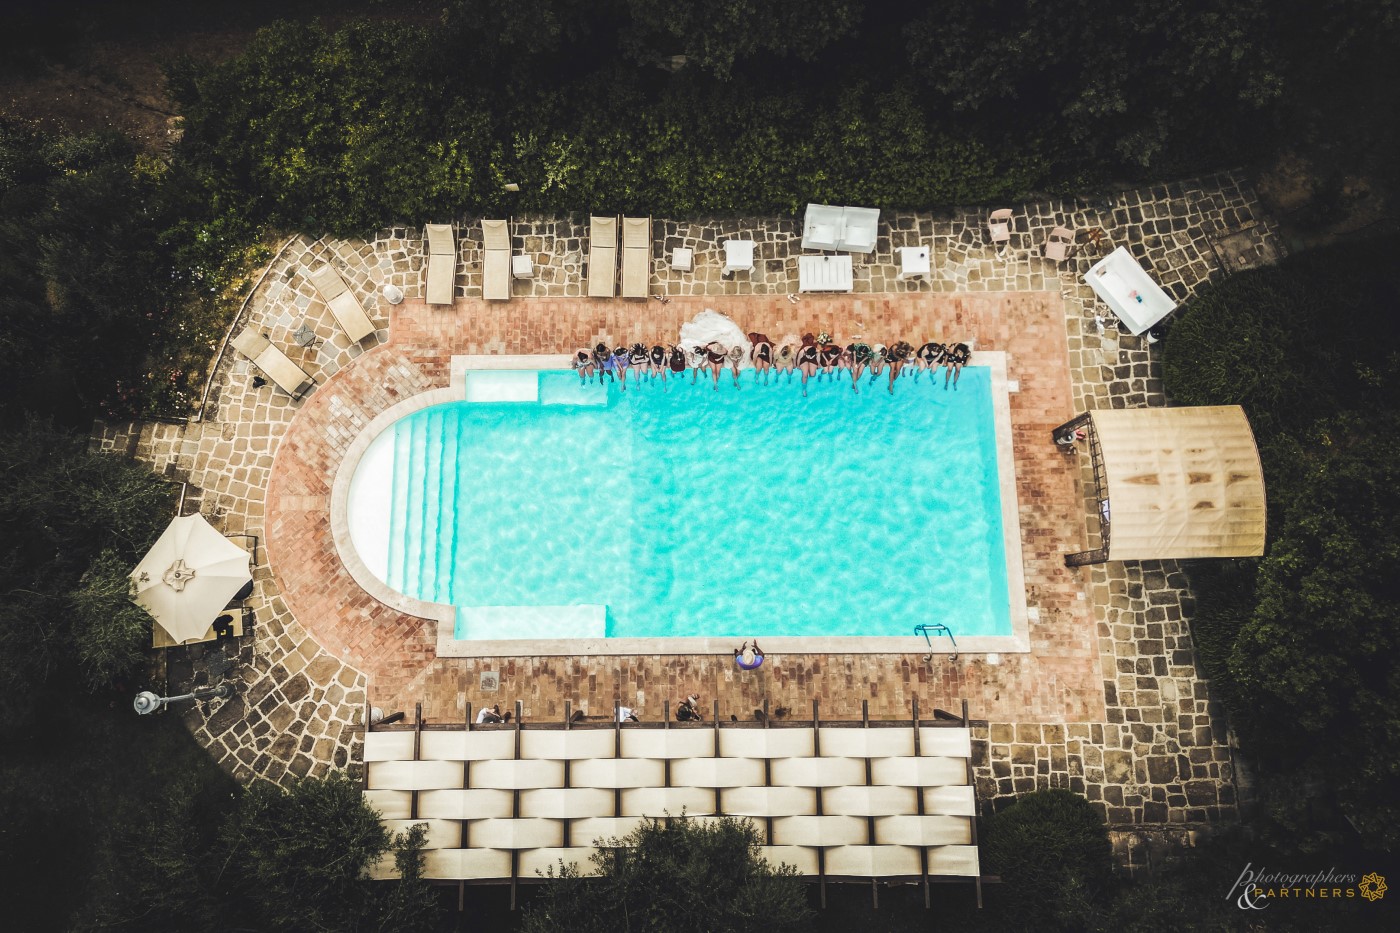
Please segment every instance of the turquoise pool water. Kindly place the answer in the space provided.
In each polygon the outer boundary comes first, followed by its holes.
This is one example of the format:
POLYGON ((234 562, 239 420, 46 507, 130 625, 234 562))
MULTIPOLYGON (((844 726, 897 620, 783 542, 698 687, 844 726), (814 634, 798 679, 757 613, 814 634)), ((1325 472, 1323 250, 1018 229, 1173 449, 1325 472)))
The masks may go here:
POLYGON ((796 380, 763 388, 745 371, 742 386, 680 383, 615 386, 582 385, 572 372, 469 373, 467 400, 412 413, 395 424, 386 583, 410 596, 458 606, 458 639, 616 637, 910 636, 917 622, 943 622, 958 636, 1011 634, 989 370, 965 368, 957 391, 943 389, 941 380, 902 378, 893 397, 879 383, 853 395, 848 382, 813 384, 804 400, 796 380))

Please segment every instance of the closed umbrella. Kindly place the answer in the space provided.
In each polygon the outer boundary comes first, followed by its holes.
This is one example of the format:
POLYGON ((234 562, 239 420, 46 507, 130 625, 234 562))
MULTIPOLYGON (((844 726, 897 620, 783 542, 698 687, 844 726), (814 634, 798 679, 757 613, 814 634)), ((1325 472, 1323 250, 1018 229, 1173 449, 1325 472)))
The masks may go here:
POLYGON ((199 513, 174 519, 130 576, 135 586, 134 602, 146 609, 178 644, 202 636, 235 594, 251 580, 248 552, 218 533, 199 513))

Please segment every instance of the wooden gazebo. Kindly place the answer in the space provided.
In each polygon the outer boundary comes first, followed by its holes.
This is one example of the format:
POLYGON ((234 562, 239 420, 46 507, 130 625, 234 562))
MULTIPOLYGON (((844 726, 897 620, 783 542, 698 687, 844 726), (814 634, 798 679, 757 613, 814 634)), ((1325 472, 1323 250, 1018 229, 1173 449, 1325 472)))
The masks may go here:
POLYGON ((1212 406, 1089 411, 1056 428, 1052 435, 1059 446, 1085 448, 1091 458, 1099 537, 1097 548, 1066 555, 1066 564, 1071 567, 1114 560, 1262 556, 1266 529, 1266 498, 1261 463, 1251 428, 1240 406, 1212 406))

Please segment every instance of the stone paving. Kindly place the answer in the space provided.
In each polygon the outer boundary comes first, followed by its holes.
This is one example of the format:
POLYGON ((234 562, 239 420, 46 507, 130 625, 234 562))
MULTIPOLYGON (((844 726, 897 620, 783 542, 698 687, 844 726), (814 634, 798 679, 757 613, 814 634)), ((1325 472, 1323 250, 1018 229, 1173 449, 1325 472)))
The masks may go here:
MULTIPOLYGON (((1022 522, 1027 562, 1044 558, 1043 574, 1027 573, 1029 600, 1048 609, 1031 626, 1068 650, 1041 652, 1026 687, 998 695, 1024 663, 971 658, 927 666, 901 655, 872 668, 861 658, 798 659, 765 685, 740 682, 724 659, 611 659, 593 666, 572 658, 459 661, 448 673, 416 650, 399 657, 405 673, 391 698, 404 706, 418 694, 430 719, 454 719, 464 699, 522 699, 536 716, 556 716, 565 697, 630 698, 641 688, 651 705, 696 686, 741 712, 763 701, 798 708, 823 695, 823 716, 856 718, 862 697, 895 709, 917 694, 924 709, 967 695, 972 701, 978 793, 984 807, 997 807, 1032 787, 1062 786, 1083 792, 1109 820, 1123 862, 1135 864, 1146 830, 1181 837, 1235 814, 1235 785, 1224 721, 1196 667, 1188 627, 1192 600, 1175 562, 1114 563, 1056 575, 1050 559, 1093 532, 1081 500, 1068 529, 1022 522), (501 674, 500 693, 481 695, 475 678, 488 668, 501 674)), ((764 311, 806 321, 867 311, 875 295, 888 323, 975 322, 984 349, 1010 334, 996 331, 999 315, 1052 299, 1062 331, 1036 337, 1068 364, 1060 407, 1023 422, 1016 466, 1073 487, 1080 465, 1044 440, 1042 429, 1086 409, 1164 404, 1159 355, 1145 341, 1122 334, 1079 276, 1106 249, 1125 244, 1179 301, 1208 279, 1276 259, 1282 246, 1247 184, 1228 174, 1122 193, 1106 201, 1051 201, 1017 206, 1012 246, 1000 258, 984 238, 986 210, 948 215, 885 213, 875 253, 857 259, 855 296, 804 296, 796 307, 779 297, 795 290, 798 225, 794 219, 656 221, 651 291, 676 302, 563 301, 540 319, 535 298, 569 299, 580 294, 586 262, 585 218, 515 218, 514 246, 535 258, 537 277, 514 282, 514 302, 481 304, 479 222, 459 224, 458 309, 437 325, 445 341, 465 319, 474 324, 458 345, 479 353, 566 351, 579 331, 560 315, 588 315, 596 333, 627 335, 690 305, 679 296, 771 296, 764 311), (759 242, 755 272, 728 280, 719 277, 720 241, 737 234, 759 242), (932 247, 933 275, 927 280, 898 281, 894 247, 918 242, 932 247), (1049 227, 1062 223, 1080 230, 1078 255, 1058 266, 1039 253, 1049 227), (682 244, 695 249, 695 273, 672 271, 669 253, 682 244), (1102 231, 1102 250, 1088 244, 1092 227, 1102 231)), ((300 619, 282 595, 283 580, 309 555, 275 552, 271 567, 261 547, 243 697, 186 714, 191 729, 234 774, 272 779, 355 764, 363 698, 381 693, 331 640, 336 616, 300 619)), ((293 240, 276 259, 241 323, 263 331, 322 383, 376 370, 378 389, 399 398, 442 383, 445 373, 428 357, 386 365, 391 308, 377 296, 386 283, 421 297, 422 232, 395 228, 368 242, 293 240), (300 269, 334 261, 380 330, 361 347, 349 347, 300 269), (305 322, 325 343, 299 348, 292 335, 305 322)), ((186 425, 98 425, 94 446, 135 457, 195 487, 193 501, 227 533, 265 534, 264 506, 283 438, 302 410, 337 409, 349 426, 358 420, 332 385, 299 402, 253 383, 251 366, 229 351, 217 363, 205 416, 186 425)), ((285 488, 280 503, 289 515, 322 507, 285 488)), ((1023 484, 1023 512, 1036 499, 1023 484)))

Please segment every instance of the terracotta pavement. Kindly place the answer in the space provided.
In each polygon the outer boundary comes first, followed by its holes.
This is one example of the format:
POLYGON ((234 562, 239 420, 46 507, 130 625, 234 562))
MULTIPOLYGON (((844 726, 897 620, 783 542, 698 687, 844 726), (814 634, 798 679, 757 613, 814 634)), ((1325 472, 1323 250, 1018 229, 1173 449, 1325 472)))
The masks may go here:
POLYGON ((637 708, 644 718, 659 718, 663 703, 698 691, 707 706, 717 698, 723 714, 746 718, 766 700, 805 718, 817 698, 824 718, 858 718, 865 699, 873 716, 903 716, 916 695, 922 708, 957 709, 966 698, 974 718, 1008 722, 1084 722, 1104 719, 1104 677, 1090 604, 1085 597, 1087 577, 1063 567, 1062 554, 1083 547, 1084 516, 1076 484, 1077 462, 1060 454, 1049 440, 1049 430, 1073 414, 1063 299, 1053 292, 805 296, 795 304, 780 296, 675 297, 670 302, 539 298, 496 303, 460 298, 453 307, 430 307, 414 299, 390 310, 390 340, 341 368, 303 404, 277 450, 266 499, 266 548, 282 596, 293 615, 328 652, 366 672, 372 704, 388 709, 409 709, 420 701, 429 721, 457 720, 467 704, 523 702, 527 718, 559 718, 566 700, 594 715, 606 715, 616 700, 637 708), (706 656, 437 658, 435 623, 395 611, 361 590, 341 564, 330 533, 330 491, 345 450, 376 414, 405 397, 448 384, 450 358, 456 354, 564 353, 597 343, 667 342, 702 308, 714 308, 741 326, 773 336, 827 331, 844 343, 854 333, 871 342, 973 340, 977 349, 1006 351, 1009 378, 1020 383, 1010 401, 1028 605, 1039 611, 1030 623, 1030 654, 1004 654, 993 664, 984 656, 936 657, 926 664, 912 638, 909 655, 775 655, 756 673, 738 672, 729 657, 706 656), (500 691, 482 694, 477 688, 481 671, 499 671, 500 691))

